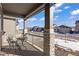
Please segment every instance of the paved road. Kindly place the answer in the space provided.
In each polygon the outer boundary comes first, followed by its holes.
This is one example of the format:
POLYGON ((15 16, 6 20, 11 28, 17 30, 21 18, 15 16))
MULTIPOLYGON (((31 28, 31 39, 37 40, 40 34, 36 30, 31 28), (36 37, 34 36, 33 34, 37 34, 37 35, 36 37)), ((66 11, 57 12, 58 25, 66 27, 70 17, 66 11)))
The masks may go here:
POLYGON ((79 41, 79 35, 73 35, 69 34, 71 35, 67 34, 68 35, 62 34, 55 34, 55 38, 58 38, 71 41, 79 41))

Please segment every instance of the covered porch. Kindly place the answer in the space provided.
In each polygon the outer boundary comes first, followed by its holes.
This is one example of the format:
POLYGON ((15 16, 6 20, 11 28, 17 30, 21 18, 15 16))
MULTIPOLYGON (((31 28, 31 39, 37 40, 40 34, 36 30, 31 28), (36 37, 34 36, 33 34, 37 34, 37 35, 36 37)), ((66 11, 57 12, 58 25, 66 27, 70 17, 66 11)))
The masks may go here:
POLYGON ((55 47, 54 42, 53 38, 54 40, 54 35, 50 35, 54 33, 53 26, 52 28, 53 23, 52 22, 53 18, 53 14, 52 14, 54 10, 54 4, 55 3, 49 4, 51 3, 44 3, 46 4, 40 3, 1 3, 0 6, 0 55, 13 55, 17 56, 15 55, 28 56, 44 56, 55 55, 55 47), (25 31, 25 21, 27 21, 27 19, 36 14, 40 12, 42 10, 46 11, 45 12, 45 14, 44 18, 45 16, 45 20, 44 23, 45 21, 44 32, 42 33, 38 33, 28 32, 28 30, 26 34, 25 31), (24 21, 22 37, 19 38, 16 32, 16 23, 17 17, 21 17, 24 21), (5 38, 7 35, 4 34, 7 33, 8 35, 8 40, 6 44, 6 42, 4 42, 4 38, 6 40, 5 38), (52 5, 53 7, 51 7, 52 5), (6 21, 7 20, 9 21, 6 21), (14 40, 11 40, 12 39, 14 40))

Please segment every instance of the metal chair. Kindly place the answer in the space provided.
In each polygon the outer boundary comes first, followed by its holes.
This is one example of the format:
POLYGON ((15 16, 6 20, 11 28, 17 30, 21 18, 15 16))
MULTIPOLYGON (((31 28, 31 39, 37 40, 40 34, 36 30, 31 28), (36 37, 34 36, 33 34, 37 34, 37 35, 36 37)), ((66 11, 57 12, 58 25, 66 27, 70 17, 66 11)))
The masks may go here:
POLYGON ((16 41, 13 40, 13 36, 10 35, 10 37, 9 35, 7 40, 9 45, 9 50, 11 51, 12 49, 13 54, 16 54, 16 47, 15 49, 16 45, 16 41), (14 51, 13 52, 13 50, 14 50, 14 51))

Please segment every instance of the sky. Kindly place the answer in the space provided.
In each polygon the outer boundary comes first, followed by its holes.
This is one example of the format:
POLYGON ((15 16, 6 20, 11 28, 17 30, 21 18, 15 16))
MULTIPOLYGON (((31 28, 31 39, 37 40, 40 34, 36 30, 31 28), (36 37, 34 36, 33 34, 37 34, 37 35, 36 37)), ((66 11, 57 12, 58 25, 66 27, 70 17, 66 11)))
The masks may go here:
MULTIPOLYGON (((27 19, 27 21, 25 23, 26 26, 31 27, 35 26, 44 27, 44 21, 45 17, 44 19, 45 13, 44 15, 44 10, 40 12, 27 19)), ((23 29, 23 19, 21 18, 17 18, 19 19, 18 23, 19 21, 19 26, 18 24, 19 29, 23 29)))
MULTIPOLYGON (((71 27, 75 26, 76 19, 77 20, 79 20, 79 4, 77 3, 57 3, 55 6, 55 8, 54 13, 51 14, 54 14, 54 18, 53 23, 59 26, 60 25, 64 25, 71 26, 71 27)), ((28 24, 28 28, 29 27, 37 26, 44 27, 44 25, 45 15, 44 10, 40 12, 27 19, 28 24)), ((23 19, 20 19, 19 22, 19 28, 23 28, 23 19)), ((52 7, 53 7, 53 6, 52 5, 52 7)), ((27 24, 26 23, 26 25, 27 25, 27 24)))
POLYGON ((30 27, 37 26, 44 27, 44 21, 45 17, 44 10, 36 14, 28 19, 27 18, 28 22, 28 26, 30 27))
POLYGON ((70 26, 72 26, 70 27, 75 26, 75 23, 78 19, 79 21, 79 4, 77 3, 60 3, 55 5, 54 19, 54 23, 58 25, 58 26, 61 25, 65 25, 70 26))
POLYGON ((18 18, 18 25, 19 29, 23 29, 23 19, 22 18, 18 18))

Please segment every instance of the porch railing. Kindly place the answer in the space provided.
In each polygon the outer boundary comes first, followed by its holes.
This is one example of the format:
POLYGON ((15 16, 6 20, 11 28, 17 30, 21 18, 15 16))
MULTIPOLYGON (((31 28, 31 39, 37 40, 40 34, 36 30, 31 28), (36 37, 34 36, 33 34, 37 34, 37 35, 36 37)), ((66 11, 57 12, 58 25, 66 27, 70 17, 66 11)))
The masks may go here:
MULTIPOLYGON (((29 32, 31 33, 27 33, 27 38, 28 36, 27 42, 28 42, 40 49, 42 52, 43 50, 44 46, 43 48, 44 37, 43 33, 39 33, 29 32)), ((75 35, 70 34, 72 35, 66 34, 62 35, 64 34, 58 34, 54 33, 56 34, 51 34, 52 39, 56 40, 57 39, 65 40, 66 41, 77 42, 79 39, 79 37, 74 34, 75 35), (54 35, 54 39, 53 36, 52 35, 54 35)), ((56 44, 56 41, 55 44, 55 45, 61 48, 61 46, 63 50, 64 49, 69 52, 67 53, 70 54, 70 53, 76 51, 74 49, 68 48, 62 45, 60 45, 56 44)), ((66 44, 68 43, 66 42, 65 42, 66 44)), ((71 44, 71 46, 72 46, 72 45, 71 44)), ((55 48, 56 50, 56 47, 55 48)))
POLYGON ((43 52, 43 33, 37 33, 29 32, 31 33, 26 33, 27 39, 28 44, 29 43, 38 49, 43 52))

